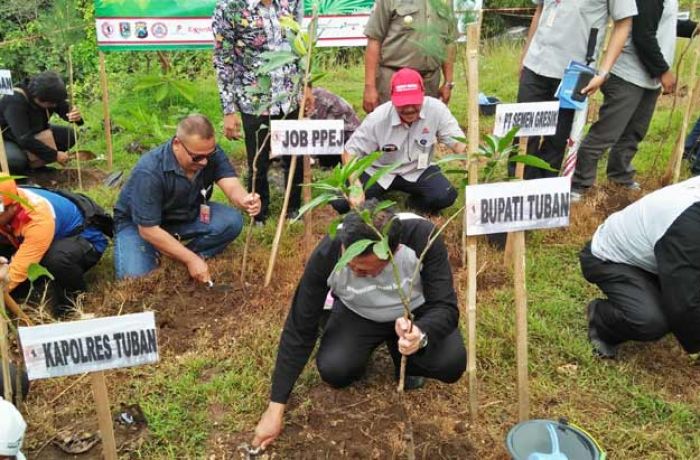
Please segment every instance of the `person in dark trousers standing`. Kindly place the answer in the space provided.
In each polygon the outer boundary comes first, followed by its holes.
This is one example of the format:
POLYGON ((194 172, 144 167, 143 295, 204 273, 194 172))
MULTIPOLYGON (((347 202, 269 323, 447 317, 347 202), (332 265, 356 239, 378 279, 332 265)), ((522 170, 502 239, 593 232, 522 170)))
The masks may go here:
MULTIPOLYGON (((301 22, 303 2, 299 0, 263 0, 252 2, 245 0, 218 0, 213 14, 212 25, 214 36, 214 64, 224 116, 224 136, 229 139, 239 139, 243 127, 248 163, 248 189, 260 195, 262 206, 260 213, 255 217, 256 224, 263 225, 269 214, 270 197, 268 177, 270 146, 268 134, 272 119, 298 119, 300 85, 298 81, 301 75, 296 62, 285 65, 271 71, 269 75, 259 76, 256 70, 265 63, 264 53, 291 49, 280 20, 283 16, 290 16, 301 22), (255 155, 260 150, 255 170, 256 185, 255 190, 251 190, 255 155)), ((303 180, 303 168, 296 167, 287 215, 291 218, 296 216, 301 203, 301 184, 303 180)), ((282 160, 286 177, 289 172, 291 156, 284 156, 282 160)))
POLYGON ((597 284, 606 297, 591 301, 587 308, 589 338, 596 353, 605 358, 616 358, 618 345, 627 341, 654 341, 672 332, 688 353, 700 353, 700 237, 700 176, 657 190, 609 217, 597 229, 592 239, 579 254, 583 275, 589 282, 597 284))
POLYGON ((675 91, 676 78, 672 71, 677 36, 690 38, 698 28, 694 21, 678 21, 678 0, 637 0, 638 15, 633 18, 632 32, 620 56, 610 72, 610 77, 601 87, 604 97, 598 121, 593 124, 579 148, 576 167, 572 182, 572 199, 577 200, 595 184, 598 162, 606 150, 610 149, 607 167, 608 181, 630 189, 639 189, 639 184, 634 180, 635 171, 631 163, 637 151, 639 142, 645 137, 661 90, 667 95, 675 91))
MULTIPOLYGON (((330 315, 320 340, 316 361, 321 378, 331 386, 343 388, 362 378, 372 352, 379 346, 386 343, 394 363, 396 376, 402 355, 408 356, 406 388, 418 388, 422 383, 421 376, 452 383, 460 378, 466 367, 466 352, 458 326, 459 313, 446 246, 441 237, 437 238, 427 251, 417 279, 411 283, 415 267, 436 227, 429 221, 413 214, 395 216, 390 209, 374 213, 374 228, 388 228, 389 245, 414 317, 412 328, 409 333, 410 322, 403 318, 404 308, 396 288, 394 273, 389 261, 378 258, 370 247, 339 270, 333 270, 344 249, 362 239, 376 239, 376 234, 355 211, 346 215, 336 239, 325 237, 317 246, 307 264, 294 296, 281 338, 273 376, 270 402, 256 428, 253 446, 267 447, 281 432, 286 404, 295 383, 312 353, 319 334, 319 325, 329 287, 334 300, 330 315)), ((364 209, 373 210, 376 202, 366 202, 364 209)))
MULTIPOLYGON (((612 19, 614 23, 608 48, 597 67, 597 74, 581 92, 592 95, 605 81, 624 45, 630 31, 633 17, 638 13, 634 0, 532 0, 537 6, 529 31, 520 66, 520 79, 517 99, 518 103, 549 101, 553 100, 567 66, 571 60, 586 62, 587 46, 591 32, 597 30, 596 42, 598 47, 602 46, 608 20, 612 19)), ((560 109, 556 134, 552 136, 528 138, 527 153, 535 155, 548 162, 557 172, 531 167, 525 167, 525 180, 556 176, 561 167, 573 120, 574 111, 570 109, 560 109)), ((591 56, 598 56, 597 49, 591 56)))
POLYGON ((69 160, 67 152, 75 143, 73 127, 53 125, 48 122, 54 113, 66 121, 82 125, 83 121, 79 110, 75 107, 70 107, 67 101, 67 91, 63 81, 55 72, 43 72, 17 85, 12 95, 5 95, 0 100, 0 129, 2 130, 9 167, 12 174, 21 174, 33 169, 37 169, 54 162, 65 165, 69 160))

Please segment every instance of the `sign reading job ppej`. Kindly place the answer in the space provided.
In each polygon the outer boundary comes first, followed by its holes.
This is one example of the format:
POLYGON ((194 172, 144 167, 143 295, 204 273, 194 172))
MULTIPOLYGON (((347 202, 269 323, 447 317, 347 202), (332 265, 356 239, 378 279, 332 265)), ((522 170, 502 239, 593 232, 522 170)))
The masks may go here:
POLYGON ((272 120, 271 125, 271 157, 283 155, 337 155, 343 153, 344 143, 344 120, 272 120))
POLYGON ((496 109, 495 123, 494 128, 494 135, 498 136, 502 136, 509 132, 513 127, 519 127, 518 136, 547 136, 555 134, 557 126, 559 107, 559 101, 542 102, 511 104, 499 104, 496 109))
POLYGON ((566 176, 533 180, 476 185, 466 187, 467 212, 466 211, 466 235, 478 235, 569 226, 571 179, 566 176))
POLYGON ((154 316, 153 311, 135 314, 30 327, 19 327, 19 333, 29 380, 57 377, 153 363, 158 362, 159 356, 154 316))
POLYGON ((11 76, 10 70, 0 69, 0 95, 11 95, 14 93, 12 81, 11 76))

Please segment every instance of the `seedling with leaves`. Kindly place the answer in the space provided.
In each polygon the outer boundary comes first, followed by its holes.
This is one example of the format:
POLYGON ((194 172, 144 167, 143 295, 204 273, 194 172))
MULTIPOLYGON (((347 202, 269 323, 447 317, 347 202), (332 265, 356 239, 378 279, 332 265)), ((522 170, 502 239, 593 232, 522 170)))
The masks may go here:
MULTIPOLYGON (((508 163, 521 163, 527 166, 539 168, 549 171, 556 172, 547 162, 536 156, 519 152, 518 146, 514 144, 514 139, 520 127, 514 127, 502 137, 491 135, 485 135, 477 152, 470 155, 460 154, 448 155, 437 161, 438 164, 445 164, 457 161, 467 165, 462 169, 449 169, 444 172, 448 174, 458 175, 461 179, 461 187, 466 186, 468 182, 469 166, 470 162, 476 162, 480 168, 479 183, 488 183, 506 181, 512 178, 508 174, 508 163)), ((455 138, 460 142, 465 142, 465 138, 455 138)))

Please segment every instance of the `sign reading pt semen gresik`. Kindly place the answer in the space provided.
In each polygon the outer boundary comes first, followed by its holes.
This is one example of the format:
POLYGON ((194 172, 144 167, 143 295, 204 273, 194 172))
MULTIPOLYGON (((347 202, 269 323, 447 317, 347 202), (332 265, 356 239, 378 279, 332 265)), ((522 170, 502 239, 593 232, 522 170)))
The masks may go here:
POLYGON ((30 327, 19 327, 19 333, 28 374, 30 380, 102 371, 115 368, 128 367, 159 362, 159 352, 153 311, 135 314, 30 327))
POLYGON ((494 135, 498 136, 502 136, 509 132, 513 127, 519 127, 518 136, 544 136, 555 135, 557 126, 559 107, 559 101, 547 101, 543 102, 508 104, 498 104, 496 111, 494 130, 494 135))
POLYGON ((344 148, 344 120, 271 120, 271 157, 283 155, 337 155, 342 153, 344 148))
POLYGON ((476 185, 466 187, 466 234, 470 236, 487 234, 569 226, 571 180, 567 177, 557 177, 533 180, 476 185))

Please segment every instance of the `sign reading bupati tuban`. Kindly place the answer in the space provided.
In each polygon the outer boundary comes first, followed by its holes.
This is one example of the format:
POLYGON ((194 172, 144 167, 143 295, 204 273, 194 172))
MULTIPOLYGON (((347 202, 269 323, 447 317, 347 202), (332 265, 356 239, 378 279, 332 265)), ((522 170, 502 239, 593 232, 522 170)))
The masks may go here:
POLYGON ((567 226, 569 225, 571 180, 567 176, 533 180, 475 185, 466 187, 466 233, 468 236, 567 226))
MULTIPOLYGON (((99 49, 103 51, 193 49, 208 49, 213 47, 212 15, 217 0, 95 0, 96 35, 99 49)), ((319 8, 318 35, 318 46, 365 46, 366 40, 363 31, 375 0, 358 0, 351 2, 345 2, 341 0, 322 1, 319 8)), ((304 25, 309 23, 313 0, 304 0, 305 16, 304 25)))
POLYGON ((344 148, 344 120, 272 120, 270 129, 271 143, 271 157, 286 155, 337 155, 342 153, 344 148))
POLYGON ((153 363, 158 362, 159 357, 156 330, 153 311, 135 314, 30 327, 19 327, 19 334, 28 375, 30 380, 57 377, 153 363))
POLYGON ((509 132, 512 128, 516 127, 520 128, 517 135, 526 137, 533 136, 544 136, 555 135, 557 126, 560 101, 548 101, 541 102, 510 104, 501 104, 497 105, 493 135, 502 136, 509 132))

